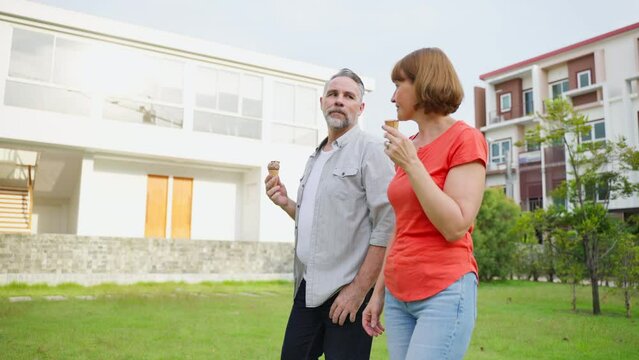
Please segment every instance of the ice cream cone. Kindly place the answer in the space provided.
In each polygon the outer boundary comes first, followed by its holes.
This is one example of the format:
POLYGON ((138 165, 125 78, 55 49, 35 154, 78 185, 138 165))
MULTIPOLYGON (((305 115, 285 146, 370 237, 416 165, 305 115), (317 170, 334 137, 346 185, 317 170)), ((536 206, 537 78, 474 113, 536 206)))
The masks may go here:
POLYGON ((392 127, 396 129, 398 128, 399 122, 398 120, 386 120, 384 121, 386 126, 392 127))
POLYGON ((267 166, 268 171, 270 175, 274 176, 278 176, 280 167, 280 165, 279 161, 270 161, 267 166))

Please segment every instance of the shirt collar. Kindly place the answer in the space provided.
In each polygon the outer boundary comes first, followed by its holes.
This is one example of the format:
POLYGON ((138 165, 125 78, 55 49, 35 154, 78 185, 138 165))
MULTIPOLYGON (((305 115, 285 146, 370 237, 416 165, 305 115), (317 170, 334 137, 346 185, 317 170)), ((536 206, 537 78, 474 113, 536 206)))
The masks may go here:
MULTIPOLYGON (((332 144, 336 149, 341 149, 347 145, 351 141, 358 136, 358 134, 362 131, 357 124, 356 125, 334 141, 332 144)), ((326 144, 329 138, 325 137, 319 145, 315 150, 316 155, 326 144)))

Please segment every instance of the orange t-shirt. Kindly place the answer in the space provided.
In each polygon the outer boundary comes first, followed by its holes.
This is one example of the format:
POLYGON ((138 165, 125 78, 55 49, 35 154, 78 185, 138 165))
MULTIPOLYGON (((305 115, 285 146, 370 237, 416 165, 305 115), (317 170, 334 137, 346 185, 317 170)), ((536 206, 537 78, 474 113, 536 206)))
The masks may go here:
MULTIPOLYGON (((477 264, 473 254, 473 247, 471 235, 472 226, 464 237, 449 243, 430 221, 424 212, 405 172, 399 167, 395 176, 388 187, 388 197, 396 215, 396 231, 395 238, 386 261, 384 273, 386 286, 395 297, 402 301, 413 301, 422 300, 434 295, 446 288, 468 272, 478 273, 477 264)), ((481 162, 485 167, 487 156, 487 145, 482 133, 461 121, 457 121, 434 141, 418 149, 417 154, 435 183, 442 189, 449 171, 456 166, 476 161, 481 162)))

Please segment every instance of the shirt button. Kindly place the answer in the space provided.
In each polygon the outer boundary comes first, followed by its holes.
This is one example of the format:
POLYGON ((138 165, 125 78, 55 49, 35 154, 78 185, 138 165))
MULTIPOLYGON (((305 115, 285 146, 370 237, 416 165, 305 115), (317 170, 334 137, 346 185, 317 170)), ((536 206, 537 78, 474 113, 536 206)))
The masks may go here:
POLYGON ((341 172, 343 173, 340 175, 344 176, 345 174, 345 172, 341 172))

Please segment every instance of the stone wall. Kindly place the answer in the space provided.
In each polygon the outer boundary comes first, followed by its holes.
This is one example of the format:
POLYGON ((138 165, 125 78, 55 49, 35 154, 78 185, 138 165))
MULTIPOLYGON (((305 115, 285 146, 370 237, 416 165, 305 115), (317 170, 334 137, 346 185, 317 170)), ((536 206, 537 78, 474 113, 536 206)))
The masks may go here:
POLYGON ((90 285, 106 282, 123 283, 133 283, 143 281, 174 281, 197 282, 203 281, 292 279, 293 257, 293 245, 289 243, 183 240, 132 238, 93 237, 53 234, 27 235, 16 234, 0 234, 0 284, 15 282, 57 284, 67 282, 90 285))

